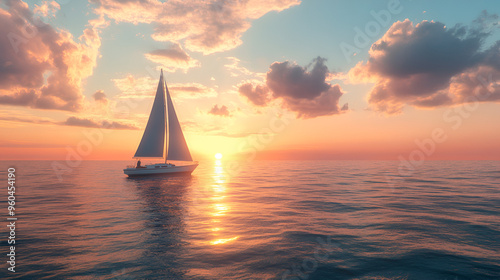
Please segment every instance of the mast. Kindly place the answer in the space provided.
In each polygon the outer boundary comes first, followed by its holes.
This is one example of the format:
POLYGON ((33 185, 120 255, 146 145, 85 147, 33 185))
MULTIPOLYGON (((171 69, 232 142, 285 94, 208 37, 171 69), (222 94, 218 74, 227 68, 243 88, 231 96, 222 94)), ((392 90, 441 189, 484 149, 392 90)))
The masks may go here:
MULTIPOLYGON (((165 138, 164 136, 165 141, 164 152, 165 164, 167 163, 168 153, 168 134, 169 136, 168 127, 168 119, 167 106, 167 102, 165 98, 164 99, 165 120, 165 138)), ((163 82, 165 91, 164 95, 166 92, 166 83, 164 78, 163 77, 163 69, 161 69, 161 79, 163 82)))

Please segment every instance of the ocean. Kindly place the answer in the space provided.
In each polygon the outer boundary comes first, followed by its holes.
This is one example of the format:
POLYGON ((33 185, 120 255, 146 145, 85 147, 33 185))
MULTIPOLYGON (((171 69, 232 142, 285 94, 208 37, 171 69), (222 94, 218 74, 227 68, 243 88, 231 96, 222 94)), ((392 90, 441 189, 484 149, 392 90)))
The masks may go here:
POLYGON ((231 162, 213 160, 201 162, 191 176, 160 177, 129 179, 121 172, 130 161, 83 161, 58 178, 51 161, 1 161, 0 177, 4 182, 4 191, 0 197, 3 217, 0 279, 332 279, 500 279, 500 161, 429 161, 402 176, 399 161, 273 161, 231 162), (9 167, 15 168, 15 218, 15 272, 8 271, 9 263, 7 192, 9 167))

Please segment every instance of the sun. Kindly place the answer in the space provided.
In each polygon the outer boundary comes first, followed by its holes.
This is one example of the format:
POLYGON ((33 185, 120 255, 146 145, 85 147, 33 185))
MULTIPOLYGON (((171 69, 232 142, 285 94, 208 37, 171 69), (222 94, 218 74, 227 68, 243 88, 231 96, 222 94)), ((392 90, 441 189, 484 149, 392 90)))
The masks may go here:
POLYGON ((215 158, 219 160, 222 159, 223 155, 220 153, 216 153, 215 156, 215 158))

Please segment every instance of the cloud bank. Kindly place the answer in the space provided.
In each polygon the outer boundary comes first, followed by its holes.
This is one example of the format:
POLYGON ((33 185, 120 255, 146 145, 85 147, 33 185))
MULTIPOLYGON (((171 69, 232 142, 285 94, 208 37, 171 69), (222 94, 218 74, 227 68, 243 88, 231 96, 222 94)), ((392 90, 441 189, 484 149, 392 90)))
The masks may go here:
POLYGON ((348 72, 350 80, 356 83, 363 82, 371 82, 375 84, 368 96, 368 102, 374 110, 391 114, 400 113, 405 105, 426 108, 460 104, 477 101, 487 102, 500 100, 500 89, 497 85, 500 80, 500 40, 484 51, 484 41, 490 36, 492 28, 496 28, 498 17, 484 13, 469 26, 457 26, 450 28, 439 22, 433 22, 423 21, 415 25, 409 20, 395 22, 383 36, 371 46, 369 60, 365 63, 361 62, 348 72))
MULTIPOLYGON (((70 33, 63 30, 56 29, 36 18, 24 1, 4 1, 7 10, 0 9, 0 37, 5 38, 0 41, 0 98, 0 104, 20 106, 28 106, 33 108, 77 111, 82 108, 83 98, 81 91, 82 80, 91 75, 96 62, 100 45, 99 28, 105 23, 101 20, 94 20, 89 22, 89 26, 76 42, 70 33)), ((47 9, 40 7, 38 12, 44 14, 57 9, 59 5, 50 4, 47 9)))

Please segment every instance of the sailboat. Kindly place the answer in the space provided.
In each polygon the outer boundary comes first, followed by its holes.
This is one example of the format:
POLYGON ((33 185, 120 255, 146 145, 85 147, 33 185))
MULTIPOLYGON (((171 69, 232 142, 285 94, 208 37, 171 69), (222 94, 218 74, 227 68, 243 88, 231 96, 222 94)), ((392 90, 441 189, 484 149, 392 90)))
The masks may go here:
POLYGON ((129 166, 123 170, 125 174, 129 176, 160 175, 175 174, 184 173, 189 174, 193 172, 198 165, 198 162, 193 161, 174 108, 173 103, 161 70, 160 78, 156 94, 147 125, 134 157, 139 159, 136 166, 129 166), (162 158, 163 163, 158 163, 141 166, 140 158, 162 158), (175 164, 168 161, 175 161, 175 164))

